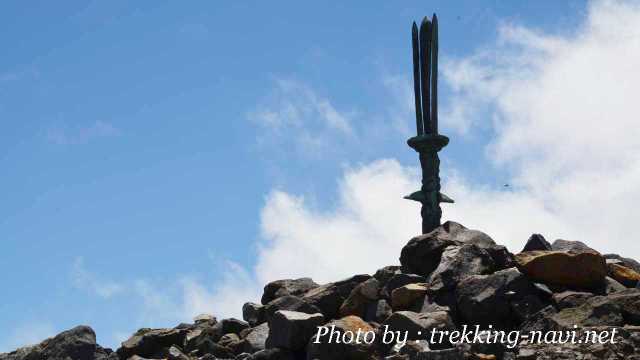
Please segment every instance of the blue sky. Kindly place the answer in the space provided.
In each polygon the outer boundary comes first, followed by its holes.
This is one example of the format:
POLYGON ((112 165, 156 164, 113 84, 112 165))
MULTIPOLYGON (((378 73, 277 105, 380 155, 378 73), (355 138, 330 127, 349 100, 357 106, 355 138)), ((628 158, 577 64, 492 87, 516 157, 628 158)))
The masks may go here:
MULTIPOLYGON (((477 120, 454 122, 441 115, 443 131, 453 138, 443 155, 443 169, 454 189, 479 203, 505 196, 525 209, 549 209, 549 194, 539 195, 540 183, 526 183, 522 166, 542 140, 523 150, 504 138, 508 124, 517 124, 504 100, 510 84, 527 83, 526 74, 548 74, 538 62, 522 64, 523 73, 511 78, 514 61, 507 64, 484 53, 531 56, 530 49, 542 51, 541 59, 555 59, 555 40, 579 45, 594 19, 590 9, 606 2, 560 1, 300 2, 178 1, 40 2, 3 2, 0 12, 0 134, 0 187, 4 190, 0 205, 0 280, 5 298, 0 302, 0 350, 6 350, 82 323, 93 326, 101 343, 111 346, 141 326, 172 326, 186 314, 166 310, 187 306, 185 288, 205 290, 214 298, 218 287, 240 273, 250 283, 262 280, 263 248, 279 241, 288 221, 287 200, 304 198, 304 203, 293 210, 328 221, 348 208, 343 191, 371 174, 368 166, 385 157, 406 176, 418 164, 415 154, 405 145, 413 121, 407 89, 411 72, 410 23, 436 11, 441 24, 440 39, 444 78, 441 87, 442 112, 455 114, 457 104, 469 105, 457 114, 477 120), (471 68, 505 70, 478 77, 490 84, 485 88, 473 83, 471 68), (513 182, 515 190, 504 190, 504 182, 513 182)), ((575 227, 558 227, 554 216, 546 213, 531 221, 565 234, 581 224, 575 218, 575 227)), ((468 218, 480 224, 483 212, 463 203, 468 218)), ((371 203, 390 187, 372 184, 371 203)), ((564 176, 567 169, 546 168, 535 160, 528 169, 557 171, 564 176)), ((557 211, 581 207, 567 198, 567 206, 557 211)), ((398 250, 408 238, 392 239, 398 250)), ((390 170, 382 165, 374 174, 390 170)), ((577 142, 568 153, 583 146, 577 142)), ((535 229, 519 227, 524 234, 535 229)))

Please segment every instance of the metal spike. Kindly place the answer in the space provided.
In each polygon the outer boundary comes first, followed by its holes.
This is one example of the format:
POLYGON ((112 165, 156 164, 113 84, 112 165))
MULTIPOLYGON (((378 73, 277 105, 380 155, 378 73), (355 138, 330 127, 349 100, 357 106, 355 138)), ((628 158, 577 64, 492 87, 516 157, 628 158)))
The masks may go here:
POLYGON ((424 133, 428 134, 431 133, 430 110, 430 76, 431 66, 430 62, 431 56, 431 23, 426 16, 422 22, 420 29, 420 44, 421 72, 422 108, 424 133))
POLYGON ((438 134, 438 61, 438 22, 436 14, 433 14, 432 23, 431 57, 432 58, 431 83, 431 129, 433 134, 438 134))
POLYGON ((414 93, 415 99, 416 119, 417 135, 422 135, 424 132, 422 109, 421 101, 420 70, 420 45, 419 41, 418 28, 415 22, 413 22, 412 31, 413 62, 414 93))

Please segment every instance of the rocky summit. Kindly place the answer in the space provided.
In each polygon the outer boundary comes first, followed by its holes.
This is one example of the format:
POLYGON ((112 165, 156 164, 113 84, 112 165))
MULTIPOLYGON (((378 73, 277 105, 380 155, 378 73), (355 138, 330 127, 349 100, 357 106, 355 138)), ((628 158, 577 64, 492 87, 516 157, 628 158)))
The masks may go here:
POLYGON ((557 240, 549 244, 540 233, 523 240, 523 250, 516 254, 497 244, 486 233, 468 229, 458 223, 447 222, 429 233, 412 238, 403 248, 400 255, 400 265, 391 265, 378 270, 372 275, 360 274, 328 284, 318 284, 309 278, 277 280, 265 285, 261 303, 246 303, 242 308, 243 319, 217 319, 212 315, 200 315, 191 323, 164 329, 140 329, 114 351, 97 345, 94 330, 85 326, 79 326, 37 344, 0 355, 0 360, 140 360, 148 359, 197 360, 233 359, 240 360, 282 360, 437 359, 444 360, 467 359, 640 359, 640 265, 637 261, 614 254, 603 255, 580 241, 557 240), (481 330, 472 341, 458 341, 445 335, 435 339, 430 334, 464 333, 467 329, 490 330, 495 334, 560 334, 560 338, 530 339, 490 341, 491 332, 481 330), (600 334, 600 341, 582 341, 590 334, 600 334))

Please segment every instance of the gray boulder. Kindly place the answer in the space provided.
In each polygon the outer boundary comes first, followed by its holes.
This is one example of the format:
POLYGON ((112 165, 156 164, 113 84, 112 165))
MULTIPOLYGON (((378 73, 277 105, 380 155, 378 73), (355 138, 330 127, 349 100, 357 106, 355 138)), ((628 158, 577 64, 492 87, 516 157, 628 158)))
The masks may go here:
POLYGON ((97 360, 118 359, 111 350, 102 348, 96 344, 96 336, 94 331, 88 326, 79 326, 63 332, 36 345, 21 348, 9 353, 0 354, 0 359, 5 360, 38 360, 61 359, 84 360, 97 360))
POLYGON ((389 299, 392 292, 396 289, 403 286, 410 284, 418 283, 422 283, 426 282, 426 277, 415 274, 399 273, 394 275, 388 280, 386 284, 381 291, 381 295, 386 298, 389 299))
MULTIPOLYGON (((310 340, 307 349, 306 360, 368 360, 378 358, 375 356, 376 348, 375 343, 367 344, 363 342, 351 341, 347 340, 346 342, 340 341, 329 341, 329 335, 318 338, 314 335, 310 340)), ((341 319, 332 321, 323 325, 335 331, 336 337, 341 338, 345 335, 349 335, 354 336, 359 330, 362 334, 376 330, 357 316, 348 316, 341 319)))
POLYGON ((165 357, 169 348, 174 345, 180 346, 184 343, 188 330, 186 329, 151 329, 146 328, 138 330, 132 337, 122 343, 120 348, 116 352, 121 359, 126 359, 134 355, 136 355, 147 358, 158 358, 165 357))
POLYGON ((494 267, 494 263, 490 255, 484 250, 478 246, 471 244, 465 244, 461 246, 450 246, 443 251, 439 265, 434 270, 427 279, 431 291, 449 290, 454 289, 459 281, 468 276, 473 275, 478 275, 490 273, 494 267))
POLYGON ((379 281, 373 277, 356 286, 342 304, 339 310, 339 316, 342 317, 350 315, 355 315, 364 318, 368 305, 378 299, 380 290, 379 281))
POLYGON ((402 249, 400 259, 404 272, 417 274, 426 277, 438 266, 443 251, 448 247, 457 244, 450 237, 448 233, 444 232, 441 227, 429 233, 412 238, 402 249))
POLYGON ((301 278, 297 279, 287 279, 279 280, 268 283, 265 287, 261 301, 263 305, 268 303, 277 298, 288 295, 300 296, 310 290, 319 286, 310 278, 301 278))
POLYGON ((515 268, 502 270, 490 275, 476 275, 470 276, 461 281, 457 289, 457 302, 458 314, 464 324, 485 326, 492 325, 497 328, 506 329, 513 328, 531 315, 544 307, 537 295, 538 291, 534 284, 515 268))
POLYGON ((302 312, 310 314, 321 312, 319 308, 300 298, 292 295, 286 295, 273 300, 264 306, 264 315, 266 320, 269 321, 275 313, 280 310, 295 311, 302 312))
POLYGON ((357 285, 371 278, 369 275, 356 275, 347 279, 340 281, 319 286, 319 287, 309 290, 302 298, 303 301, 318 308, 323 315, 328 319, 332 319, 336 318, 339 312, 339 308, 357 285))
POLYGON ((253 327, 265 322, 266 321, 265 310, 263 305, 257 304, 252 302, 248 302, 243 305, 242 311, 243 315, 243 319, 247 322, 253 327))
POLYGON ((296 351, 304 348, 307 344, 309 340, 317 331, 317 327, 324 323, 324 317, 321 313, 309 314, 299 312, 287 311, 277 311, 269 322, 270 329, 266 344, 268 348, 277 347, 296 351))
POLYGON ((269 335, 269 327, 268 323, 263 323, 253 328, 246 334, 239 347, 242 352, 250 353, 254 353, 258 351, 262 350, 266 348, 266 341, 269 335))
MULTIPOLYGON (((408 311, 399 311, 393 313, 381 326, 388 326, 388 331, 399 331, 404 334, 406 332, 408 340, 416 340, 427 341, 429 337, 429 333, 434 329, 438 331, 451 331, 455 330, 455 326, 449 314, 444 311, 439 311, 427 313, 419 313, 408 311)), ((429 348, 436 349, 448 348, 452 345, 445 340, 442 342, 429 343, 429 348)))

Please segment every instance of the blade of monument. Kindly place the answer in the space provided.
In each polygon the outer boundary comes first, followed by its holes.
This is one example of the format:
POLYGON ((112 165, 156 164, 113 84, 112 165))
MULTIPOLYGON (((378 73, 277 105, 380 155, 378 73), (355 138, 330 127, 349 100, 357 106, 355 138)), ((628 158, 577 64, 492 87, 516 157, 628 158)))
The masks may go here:
POLYGON ((418 32, 418 28, 415 22, 413 22, 412 31, 413 64, 414 92, 415 101, 416 117, 416 121, 417 135, 421 135, 424 133, 423 120, 421 100, 420 73, 420 46, 418 32))
POLYGON ((424 133, 428 134, 431 133, 430 123, 430 73, 431 67, 430 62, 431 54, 430 56, 431 38, 431 22, 425 16, 420 27, 420 38, 421 78, 422 100, 422 108, 424 133))
POLYGON ((431 59, 432 57, 431 84, 431 129, 434 134, 438 134, 438 61, 438 20, 435 12, 433 15, 432 22, 431 59))

